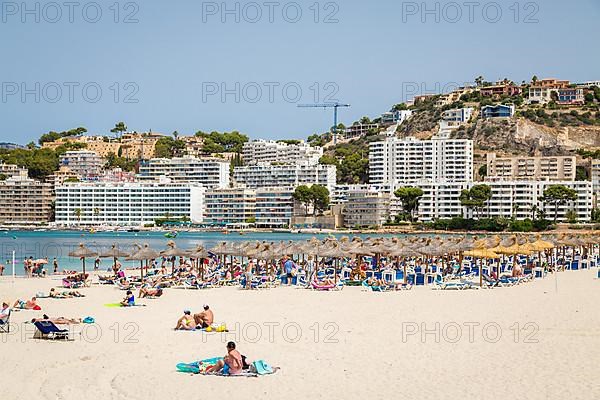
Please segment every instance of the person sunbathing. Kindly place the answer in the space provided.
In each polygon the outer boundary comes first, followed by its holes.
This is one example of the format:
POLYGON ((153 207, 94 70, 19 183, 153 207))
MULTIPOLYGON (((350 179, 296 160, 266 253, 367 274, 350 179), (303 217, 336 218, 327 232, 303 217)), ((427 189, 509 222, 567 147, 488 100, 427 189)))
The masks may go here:
POLYGON ((221 372, 225 375, 238 375, 242 372, 243 368, 243 362, 241 354, 236 350, 236 346, 234 342, 228 342, 226 348, 228 353, 225 355, 223 360, 219 360, 215 366, 208 367, 205 372, 217 373, 221 372))
POLYGON ((193 316, 195 321, 196 325, 202 328, 206 328, 213 324, 214 322, 214 314, 207 304, 205 304, 203 308, 204 308, 204 311, 193 316))
POLYGON ((65 325, 78 324, 79 324, 83 321, 79 318, 69 318, 61 317, 51 318, 44 314, 42 318, 35 318, 30 321, 33 323, 41 321, 47 321, 51 322, 55 324, 65 325))
POLYGON ((123 306, 135 306, 135 299, 133 294, 131 290, 128 290, 126 294, 126 297, 119 303, 123 306))
POLYGON ((13 308, 23 309, 27 309, 30 310, 38 308, 37 301, 36 297, 32 297, 31 300, 23 301, 25 300, 16 300, 13 306, 13 308))
POLYGON ((193 330, 197 327, 196 326, 195 318, 191 316, 191 311, 187 310, 184 310, 184 314, 177 322, 177 326, 173 329, 178 330, 193 330))
POLYGON ((140 288, 139 295, 140 298, 149 297, 160 297, 163 293, 163 292, 162 288, 158 287, 155 288, 147 286, 149 287, 144 287, 140 288))
POLYGON ((319 279, 317 277, 314 282, 316 285, 321 286, 330 286, 335 285, 335 283, 333 279, 327 278, 323 278, 319 279))
POLYGON ((6 324, 8 321, 9 316, 11 311, 8 303, 4 302, 2 304, 2 308, 0 311, 0 324, 6 324))

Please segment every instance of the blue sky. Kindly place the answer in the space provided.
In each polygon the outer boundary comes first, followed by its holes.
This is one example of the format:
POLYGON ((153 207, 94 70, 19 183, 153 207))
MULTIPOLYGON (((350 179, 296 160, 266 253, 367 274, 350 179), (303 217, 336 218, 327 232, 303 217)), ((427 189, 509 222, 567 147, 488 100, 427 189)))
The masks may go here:
POLYGON ((326 131, 333 121, 331 110, 297 108, 297 104, 320 102, 333 98, 353 105, 340 111, 340 121, 349 123, 365 115, 374 117, 418 90, 427 92, 468 82, 482 74, 488 81, 507 77, 516 81, 529 80, 533 74, 579 81, 600 80, 600 53, 598 49, 600 2, 596 0, 520 2, 514 0, 482 1, 470 8, 462 2, 407 2, 388 0, 370 2, 354 0, 342 1, 206 2, 189 0, 122 2, 109 1, 77 2, 73 5, 28 1, 26 10, 19 2, 3 2, 0 17, 0 74, 2 82, 0 104, 1 141, 25 143, 50 130, 60 131, 83 125, 93 134, 107 134, 116 121, 125 121, 131 130, 191 134, 199 130, 238 130, 255 138, 303 138, 312 133, 326 131))

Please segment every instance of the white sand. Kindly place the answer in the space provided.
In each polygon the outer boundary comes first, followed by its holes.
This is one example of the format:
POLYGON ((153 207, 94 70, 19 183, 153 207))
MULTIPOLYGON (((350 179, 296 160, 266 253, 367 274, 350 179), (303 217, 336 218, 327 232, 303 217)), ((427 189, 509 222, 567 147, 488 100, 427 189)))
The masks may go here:
MULTIPOLYGON (((13 314, 13 322, 19 323, 20 332, 0 337, 0 359, 2 363, 2 399, 161 399, 219 398, 226 395, 234 398, 309 399, 368 399, 589 399, 600 398, 600 377, 597 369, 600 362, 600 280, 595 279, 596 269, 560 273, 558 294, 553 277, 517 287, 475 291, 438 291, 420 288, 408 292, 382 293, 363 292, 358 288, 346 288, 342 292, 324 293, 288 288, 251 292, 228 288, 201 291, 167 290, 162 299, 142 301, 148 306, 128 309, 111 309, 102 305, 119 301, 124 293, 112 287, 83 288, 87 298, 62 300, 42 299, 43 312, 23 311, 13 314), (224 340, 236 340, 242 354, 282 367, 278 374, 259 378, 231 378, 195 376, 176 372, 175 364, 225 354, 224 340), (54 316, 77 317, 94 316, 103 334, 94 342, 95 328, 85 328, 87 340, 77 334, 75 342, 64 343, 33 340, 32 325, 22 336, 23 322, 44 313, 54 316), (171 330, 185 307, 197 312, 205 302, 211 305, 218 321, 225 321, 232 330, 237 322, 246 326, 244 334, 203 334, 199 332, 175 332, 171 330), (433 333, 423 338, 418 334, 402 339, 402 331, 426 322, 432 330, 438 322, 441 336, 438 344, 433 333), (512 327, 516 323, 540 328, 528 344, 525 331, 516 341, 512 327), (498 324, 503 336, 494 344, 495 328, 489 324, 487 341, 481 327, 487 323, 498 324), (455 343, 449 343, 456 335, 456 325, 462 325, 462 337, 455 343), (466 323, 476 323, 472 342, 466 323), (278 323, 271 338, 266 323, 278 323), (291 343, 299 326, 303 334, 296 343, 291 343), (256 342, 256 323, 262 327, 262 337, 256 342), (325 335, 332 332, 331 325, 338 330, 329 341, 325 335), (283 324, 289 324, 286 338, 282 332, 283 324), (320 335, 315 341, 316 322, 320 335)), ((13 300, 46 289, 59 282, 48 279, 18 279, 15 284, 5 277, 0 279, 0 298, 13 300)))

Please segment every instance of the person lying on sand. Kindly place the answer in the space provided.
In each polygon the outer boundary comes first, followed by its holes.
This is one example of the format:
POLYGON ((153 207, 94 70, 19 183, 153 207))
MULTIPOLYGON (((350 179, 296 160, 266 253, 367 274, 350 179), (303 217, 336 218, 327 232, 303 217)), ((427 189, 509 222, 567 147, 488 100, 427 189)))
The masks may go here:
POLYGON ((206 303, 203 308, 204 308, 204 311, 193 316, 196 324, 197 326, 202 328, 206 328, 213 324, 214 320, 214 315, 212 311, 206 303))
POLYGON ((80 297, 84 297, 86 296, 75 290, 69 291, 58 292, 55 288, 52 288, 49 293, 49 297, 54 298, 67 298, 80 297))
POLYGON ((228 342, 226 348, 228 353, 225 355, 223 360, 219 360, 215 366, 208 367, 206 371, 213 373, 217 373, 221 372, 225 375, 238 375, 242 372, 243 366, 243 362, 241 354, 236 350, 236 346, 234 342, 228 342))
POLYGON ((51 318, 48 316, 44 314, 42 318, 36 318, 32 319, 31 322, 34 323, 40 321, 48 321, 53 323, 56 324, 64 325, 79 324, 82 322, 81 318, 69 318, 61 317, 51 318))
POLYGON ((13 308, 23 309, 27 309, 30 310, 35 308, 38 307, 36 297, 32 297, 31 300, 25 301, 20 299, 16 300, 13 306, 13 308))
POLYGON ((135 306, 135 299, 133 294, 131 290, 128 290, 126 294, 126 297, 119 303, 123 306, 135 306))
POLYGON ((140 298, 149 297, 159 297, 163 294, 163 290, 159 287, 155 288, 149 287, 141 287, 139 292, 139 296, 140 298))
POLYGON ((177 322, 177 326, 173 329, 178 330, 194 330, 196 327, 195 319, 191 315, 191 311, 187 310, 184 310, 184 314, 177 322))

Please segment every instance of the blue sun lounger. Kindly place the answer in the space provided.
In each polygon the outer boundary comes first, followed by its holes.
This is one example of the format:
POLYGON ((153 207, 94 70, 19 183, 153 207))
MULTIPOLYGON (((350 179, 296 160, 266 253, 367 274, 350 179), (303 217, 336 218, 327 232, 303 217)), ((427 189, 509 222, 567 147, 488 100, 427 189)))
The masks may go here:
POLYGON ((58 339, 69 340, 69 329, 61 329, 56 326, 53 322, 49 321, 36 321, 34 324, 41 334, 41 339, 58 339))

